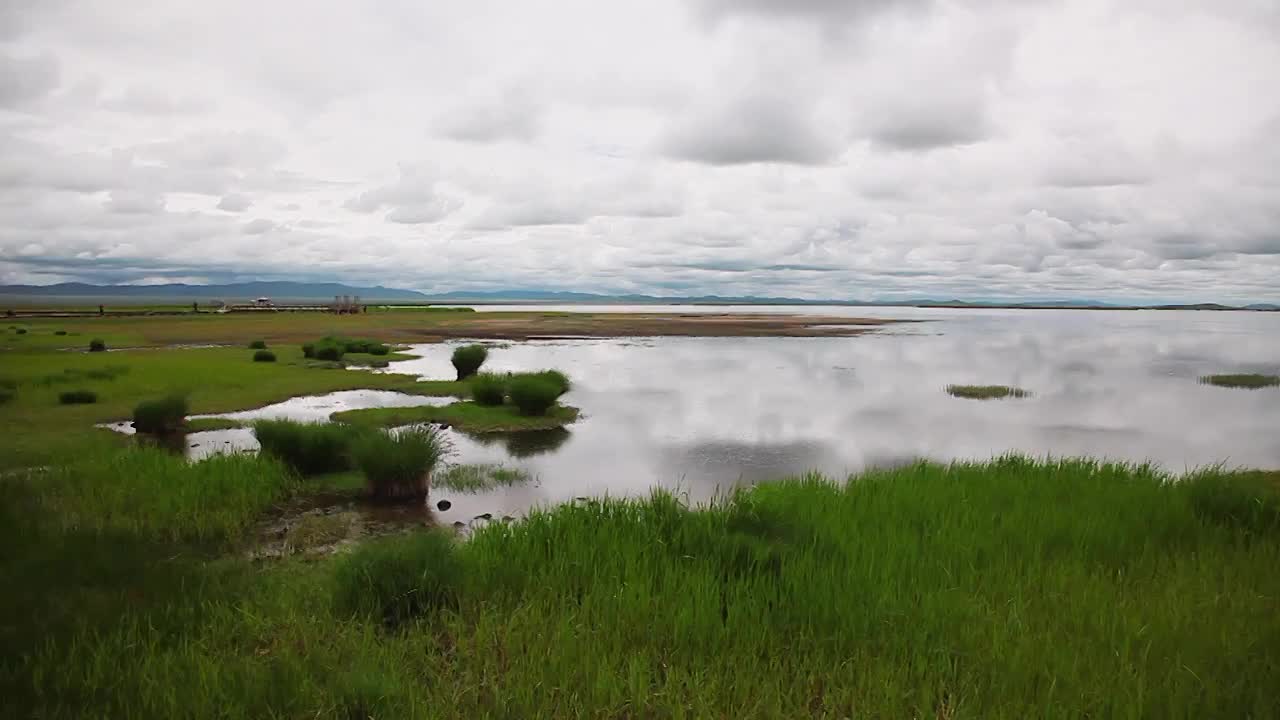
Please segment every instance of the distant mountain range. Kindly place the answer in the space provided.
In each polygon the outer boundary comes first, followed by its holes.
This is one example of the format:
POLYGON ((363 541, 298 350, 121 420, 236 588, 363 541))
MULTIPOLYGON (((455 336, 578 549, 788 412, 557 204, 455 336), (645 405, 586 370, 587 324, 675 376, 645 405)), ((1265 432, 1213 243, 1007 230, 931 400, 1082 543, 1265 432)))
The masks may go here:
POLYGON ((784 297, 711 295, 667 297, 638 294, 604 294, 526 289, 513 289, 490 291, 455 291, 431 294, 410 290, 381 287, 359 287, 336 283, 312 283, 276 281, 209 285, 172 284, 154 285, 97 285, 81 283, 65 283, 44 286, 16 285, 0 286, 0 296, 51 298, 59 297, 104 300, 240 300, 261 297, 295 300, 330 300, 336 295, 355 295, 368 302, 397 301, 411 303, 485 304, 494 303, 582 303, 792 305, 822 305, 969 308, 998 308, 1171 309, 1280 311, 1280 304, 1260 303, 1239 307, 1215 303, 1131 305, 1109 303, 1085 299, 1052 299, 1016 301, 991 300, 967 301, 956 299, 915 298, 891 301, 810 300, 784 297))
POLYGON ((263 297, 287 299, 331 299, 336 295, 358 295, 364 300, 399 300, 426 301, 428 296, 415 291, 380 287, 357 287, 336 283, 306 283, 282 281, 278 282, 252 282, 216 285, 167 284, 153 285, 97 285, 81 283, 63 283, 45 286, 15 285, 0 286, 0 296, 7 295, 45 297, 66 297, 107 299, 118 298, 177 299, 191 300, 244 299, 263 297))

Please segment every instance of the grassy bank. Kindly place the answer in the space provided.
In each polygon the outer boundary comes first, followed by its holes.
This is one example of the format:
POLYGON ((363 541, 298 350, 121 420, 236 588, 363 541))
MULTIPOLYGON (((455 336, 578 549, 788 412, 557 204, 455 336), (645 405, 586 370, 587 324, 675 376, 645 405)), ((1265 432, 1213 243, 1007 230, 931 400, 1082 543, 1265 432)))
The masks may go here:
MULTIPOLYGON (((422 533, 370 542, 352 554, 319 561, 254 564, 233 553, 237 532, 271 497, 257 494, 226 505, 211 535, 165 534, 174 525, 156 503, 96 503, 83 499, 105 476, 64 474, 0 483, 4 576, 25 592, 3 594, 1 699, 12 717, 663 717, 1274 717, 1280 710, 1280 575, 1280 475, 1206 472, 1176 482, 1148 468, 1008 458, 985 464, 919 465, 863 475, 846 484, 811 478, 762 485, 695 512, 671 497, 573 504, 479 530, 464 544, 422 533), (65 507, 81 508, 80 522, 58 520, 65 507)), ((128 492, 165 497, 180 477, 164 483, 130 482, 128 492)))
POLYGON ((445 423, 466 431, 479 433, 513 431, 542 430, 563 427, 574 422, 578 417, 579 411, 575 407, 556 405, 549 409, 545 415, 531 416, 522 414, 512 405, 486 406, 467 401, 462 401, 439 407, 427 406, 400 408, 389 407, 352 410, 336 413, 331 417, 335 421, 359 426, 378 427, 394 427, 427 422, 445 423))
POLYGON ((0 437, 5 437, 5 451, 0 454, 0 470, 47 465, 124 443, 124 438, 110 431, 94 428, 93 424, 129 418, 138 402, 177 392, 187 395, 191 413, 207 414, 252 408, 296 396, 360 388, 394 390, 423 395, 466 395, 466 386, 450 381, 420 382, 408 375, 378 374, 315 366, 304 358, 298 346, 277 345, 278 361, 269 363, 251 362, 252 351, 241 347, 126 351, 95 353, 56 351, 5 352, 1 381, 13 387, 11 399, 0 404, 0 437), (98 399, 95 404, 61 405, 58 398, 65 390, 92 390, 98 399))

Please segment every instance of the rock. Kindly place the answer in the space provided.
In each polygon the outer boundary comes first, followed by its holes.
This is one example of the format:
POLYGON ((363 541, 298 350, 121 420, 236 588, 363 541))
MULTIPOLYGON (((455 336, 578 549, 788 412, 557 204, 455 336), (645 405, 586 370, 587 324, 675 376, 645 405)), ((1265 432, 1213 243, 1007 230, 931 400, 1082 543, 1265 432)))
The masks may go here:
POLYGON ((460 529, 465 528, 466 524, 460 521, 455 521, 452 526, 456 529, 460 529))
POLYGON ((438 426, 443 430, 447 430, 450 429, 450 425, 446 423, 442 423, 438 426))
POLYGON ((512 522, 516 519, 512 516, 508 515, 504 515, 502 518, 503 523, 504 522, 512 522))
POLYGON ((447 500, 440 500, 437 504, 437 509, 441 511, 448 511, 451 507, 451 502, 447 500))
POLYGON ((483 513, 474 517, 475 520, 492 520, 492 513, 483 513))

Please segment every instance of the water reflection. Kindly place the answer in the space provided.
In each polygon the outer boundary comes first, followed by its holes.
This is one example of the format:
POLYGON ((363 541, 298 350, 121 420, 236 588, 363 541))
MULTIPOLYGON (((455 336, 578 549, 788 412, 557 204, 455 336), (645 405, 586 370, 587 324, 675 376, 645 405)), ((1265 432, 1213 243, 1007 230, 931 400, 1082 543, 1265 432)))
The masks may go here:
MULTIPOLYGON (((456 442, 459 461, 516 463, 543 480, 537 487, 502 492, 485 499, 504 513, 525 503, 566 501, 578 496, 636 494, 660 484, 703 499, 734 485, 813 470, 841 475, 870 466, 898 465, 913 459, 985 458, 1012 450, 1037 455, 1085 455, 1160 464, 1174 471, 1219 462, 1244 466, 1280 467, 1280 390, 1242 392, 1198 385, 1197 376, 1214 372, 1275 372, 1280 364, 1280 314, 1243 313, 957 310, 846 308, 814 308, 814 312, 901 315, 933 320, 916 333, 880 333, 852 338, 666 338, 551 341, 514 344, 491 353, 489 370, 514 371, 553 367, 568 371, 576 386, 563 400, 585 412, 559 447, 530 457, 501 439, 456 442), (980 402, 949 397, 942 389, 948 384, 1013 384, 1035 394, 1024 400, 980 402)), ((452 344, 415 346, 422 359, 392 364, 391 371, 447 377, 452 344)))
MULTIPOLYGON (((805 308, 800 311, 928 319, 908 332, 880 332, 853 338, 650 338, 494 343, 487 369, 502 372, 558 367, 574 378, 574 389, 563 400, 582 409, 584 417, 565 431, 473 436, 449 430, 456 463, 503 463, 523 468, 535 481, 475 495, 434 491, 430 500, 449 499, 453 506, 437 518, 443 524, 468 523, 478 514, 518 515, 532 506, 591 496, 640 494, 661 485, 700 501, 740 484, 815 470, 839 476, 871 466, 894 466, 916 459, 986 458, 1012 450, 1037 455, 1086 455, 1139 462, 1154 461, 1174 471, 1223 461, 1232 466, 1280 467, 1280 389, 1242 391, 1199 385, 1195 379, 1210 372, 1280 372, 1280 313, 953 310, 896 308, 805 308), (1032 391, 1031 399, 981 402, 950 397, 942 389, 949 384, 1008 384, 1032 391)), ((228 416, 243 419, 274 416, 319 419, 338 409, 334 401, 381 404, 449 401, 366 391, 295 400, 288 415, 278 406, 228 416)), ((418 359, 393 363, 388 371, 450 378, 452 343, 414 346, 418 359)), ((197 457, 222 450, 257 447, 248 429, 188 435, 189 452, 197 457)))

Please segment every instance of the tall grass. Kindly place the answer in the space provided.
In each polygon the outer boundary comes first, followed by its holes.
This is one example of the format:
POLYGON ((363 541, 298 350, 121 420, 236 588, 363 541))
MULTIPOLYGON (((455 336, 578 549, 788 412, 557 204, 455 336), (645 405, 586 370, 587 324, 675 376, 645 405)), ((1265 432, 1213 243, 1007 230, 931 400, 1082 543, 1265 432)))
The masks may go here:
POLYGON ((186 397, 177 393, 165 397, 140 403, 134 408, 133 421, 136 432, 157 435, 165 435, 179 432, 183 430, 188 407, 186 397))
POLYGON ((552 379, 530 375, 512 377, 508 385, 508 390, 512 402, 523 415, 536 416, 545 415, 562 393, 561 387, 552 379))
POLYGON ((446 442, 436 429, 430 426, 416 426, 393 433, 370 431, 362 433, 352 445, 352 455, 357 466, 365 475, 370 493, 375 498, 385 500, 401 500, 425 497, 429 491, 431 474, 448 451, 446 442))
POLYGON ((469 345, 456 348, 452 354, 451 361, 457 373, 457 380, 464 380, 475 374, 487 359, 488 351, 486 347, 481 345, 469 345))
POLYGON ((400 540, 369 543, 338 564, 336 575, 335 609, 339 615, 373 618, 389 626, 399 625, 405 621, 440 609, 456 607, 462 580, 461 565, 457 557, 452 536, 440 530, 431 530, 400 540))
POLYGON ((353 443, 359 432, 349 426, 327 423, 305 423, 289 420, 262 420, 253 423, 253 431, 263 454, 276 458, 303 475, 315 475, 346 470, 353 467, 351 453, 353 443))
POLYGON ((505 401, 507 378, 501 375, 490 373, 478 373, 470 378, 470 387, 473 400, 478 404, 488 406, 495 406, 502 405, 505 401))
POLYGON ((40 478, 42 503, 63 527, 80 531, 123 532, 153 540, 174 541, 226 541, 238 537, 264 510, 293 489, 295 481, 282 465, 269 459, 242 454, 217 455, 198 463, 189 463, 183 458, 158 448, 138 447, 119 452, 92 457, 54 470, 40 478))
MULTIPOLYGON (((98 614, 102 595, 68 585, 66 601, 98 623, 46 642, 9 668, 29 688, 11 716, 177 717, 834 717, 1025 718, 1029 717, 1260 718, 1277 716, 1280 681, 1279 530, 1269 519, 1278 476, 1206 472, 1176 480, 1151 467, 1009 457, 988 463, 922 464, 864 474, 845 484, 811 476, 742 490, 704 509, 690 509, 672 495, 570 504, 478 529, 465 544, 420 533, 388 538, 327 562, 262 566, 205 563, 194 578, 138 591, 153 607, 115 617, 98 614)), ((31 604, 31 623, 64 600, 56 595, 31 604)), ((179 560, 148 566, 148 574, 173 567, 179 560)), ((84 567, 69 554, 66 569, 84 567)))

